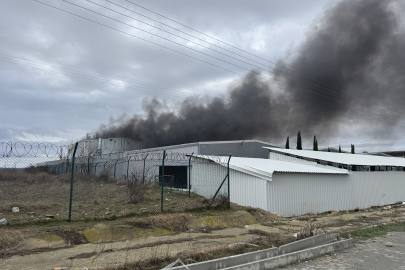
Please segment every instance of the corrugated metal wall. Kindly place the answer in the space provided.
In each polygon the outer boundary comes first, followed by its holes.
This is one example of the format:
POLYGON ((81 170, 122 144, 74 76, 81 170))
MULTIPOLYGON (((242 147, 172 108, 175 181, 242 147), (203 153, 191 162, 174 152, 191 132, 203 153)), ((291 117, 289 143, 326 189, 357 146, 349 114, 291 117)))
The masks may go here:
POLYGON ((257 207, 263 209, 267 208, 267 181, 256 177, 251 175, 240 172, 234 170, 230 170, 230 198, 231 202, 236 203, 240 205, 246 206, 257 207))
MULTIPOLYGON (((227 172, 227 168, 216 163, 209 163, 211 164, 205 162, 201 163, 193 163, 191 169, 191 191, 199 195, 203 196, 207 198, 212 198, 222 182, 226 176, 227 172)), ((226 181, 218 194, 227 194, 227 181, 226 181)))
POLYGON ((298 158, 285 155, 273 152, 270 152, 269 155, 269 159, 285 161, 292 161, 301 163, 306 164, 314 165, 315 163, 316 162, 310 161, 309 161, 301 159, 298 158))
POLYGON ((394 203, 400 201, 405 200, 405 172, 387 171, 389 172, 354 172, 349 175, 313 174, 285 173, 273 173, 273 182, 267 182, 267 195, 268 197, 267 210, 271 212, 277 212, 284 216, 289 216, 300 215, 308 213, 318 213, 335 210, 339 211, 344 210, 353 209, 357 207, 364 208, 372 206, 394 203))
MULTIPOLYGON (((230 172, 230 196, 231 202, 245 206, 258 207, 263 209, 267 209, 267 197, 266 180, 261 179, 251 175, 236 171, 231 169, 230 172)), ((191 177, 191 181, 192 191, 207 198, 212 198, 214 194, 225 177, 227 173, 227 167, 213 163, 212 165, 204 163, 192 164, 191 177)), ((227 194, 227 181, 226 180, 219 194, 227 194)))
POLYGON ((244 142, 242 143, 228 142, 226 143, 202 143, 200 146, 200 154, 205 155, 230 155, 232 152, 232 156, 237 157, 243 157, 260 158, 269 159, 268 150, 261 147, 265 146, 269 146, 268 144, 264 144, 259 142, 244 142))
POLYGON ((182 153, 189 154, 194 153, 196 156, 198 153, 198 146, 196 145, 192 145, 194 146, 188 146, 173 148, 167 148, 167 149, 163 147, 159 148, 145 149, 137 151, 132 151, 127 153, 127 156, 142 154, 143 153, 148 154, 152 153, 157 154, 163 154, 163 151, 166 150, 166 153, 182 153))

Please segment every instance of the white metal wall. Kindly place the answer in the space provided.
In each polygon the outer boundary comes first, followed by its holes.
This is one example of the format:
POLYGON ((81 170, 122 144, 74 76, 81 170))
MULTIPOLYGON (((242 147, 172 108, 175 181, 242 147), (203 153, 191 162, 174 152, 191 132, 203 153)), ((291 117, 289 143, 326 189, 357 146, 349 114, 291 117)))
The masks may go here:
POLYGON ((267 181, 245 173, 239 172, 234 170, 230 170, 230 198, 231 202, 241 205, 246 206, 257 207, 263 209, 267 208, 267 181))
POLYGON ((300 215, 308 213, 318 213, 335 210, 339 211, 344 210, 353 209, 357 207, 364 208, 372 206, 394 203, 405 199, 405 172, 389 171, 387 172, 354 172, 349 175, 317 174, 283 173, 273 173, 273 182, 267 182, 267 211, 274 212, 278 212, 284 216, 289 216, 300 215))
MULTIPOLYGON (((227 168, 218 164, 213 162, 211 163, 205 162, 200 163, 196 163, 192 164, 191 171, 191 191, 199 195, 203 196, 207 198, 212 198, 222 182, 226 176, 227 172, 227 168)), ((218 194, 222 194, 227 193, 227 180, 222 187, 218 194)))
POLYGON ((269 159, 278 160, 287 161, 291 161, 300 163, 313 165, 317 163, 301 159, 294 157, 281 154, 273 152, 270 152, 269 155, 269 159))
MULTIPOLYGON (((231 202, 241 205, 261 208, 266 210, 267 206, 267 199, 266 192, 267 194, 266 183, 267 181, 245 173, 240 172, 230 169, 230 198, 231 202)), ((207 198, 212 198, 221 183, 227 174, 227 167, 213 163, 212 165, 204 163, 192 164, 191 175, 191 181, 192 191, 207 198)), ((226 180, 219 193, 226 194, 227 192, 227 182, 226 180)))

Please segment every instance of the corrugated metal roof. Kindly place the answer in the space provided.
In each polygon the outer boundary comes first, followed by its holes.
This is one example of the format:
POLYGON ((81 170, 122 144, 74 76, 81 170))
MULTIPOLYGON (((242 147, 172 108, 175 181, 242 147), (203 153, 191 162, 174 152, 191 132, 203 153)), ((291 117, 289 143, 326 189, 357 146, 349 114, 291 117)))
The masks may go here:
MULTIPOLYGON (((336 168, 328 166, 321 165, 314 162, 312 165, 296 162, 254 158, 232 157, 229 165, 230 169, 236 170, 245 173, 267 180, 272 181, 272 174, 275 172, 287 172, 310 173, 339 174, 349 174, 348 170, 336 168)), ((198 155, 198 157, 211 160, 220 164, 227 167, 228 157, 225 156, 223 157, 214 156, 198 155)))
POLYGON ((270 150, 274 152, 283 153, 294 155, 311 159, 322 160, 335 163, 352 165, 375 166, 394 166, 405 167, 405 158, 400 158, 379 156, 359 154, 343 153, 338 153, 317 151, 286 149, 267 147, 262 147, 270 150))

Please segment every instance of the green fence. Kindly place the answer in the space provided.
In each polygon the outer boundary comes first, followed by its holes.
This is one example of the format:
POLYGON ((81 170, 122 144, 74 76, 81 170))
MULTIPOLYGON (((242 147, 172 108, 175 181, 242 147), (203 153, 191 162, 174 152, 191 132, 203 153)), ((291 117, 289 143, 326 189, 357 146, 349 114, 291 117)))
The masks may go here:
POLYGON ((193 154, 162 152, 147 153, 141 150, 132 155, 115 150, 102 150, 86 148, 83 144, 63 146, 36 144, 0 143, 0 219, 6 218, 8 223, 20 223, 44 219, 55 219, 78 220, 86 218, 110 218, 145 213, 182 212, 205 207, 229 207, 229 157, 209 156, 197 156, 193 154))

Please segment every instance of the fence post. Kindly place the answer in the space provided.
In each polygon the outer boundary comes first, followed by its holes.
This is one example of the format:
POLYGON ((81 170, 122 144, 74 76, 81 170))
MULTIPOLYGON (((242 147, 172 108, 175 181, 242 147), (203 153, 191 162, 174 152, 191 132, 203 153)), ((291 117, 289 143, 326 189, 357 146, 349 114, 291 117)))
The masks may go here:
MULTIPOLYGON (((215 193, 212 199, 213 200, 214 200, 220 191, 222 187, 226 180, 228 180, 228 201, 229 199, 229 195, 230 191, 229 186, 229 163, 231 156, 230 154, 228 161, 227 170, 227 174, 221 183, 219 187, 215 193)), ((230 203, 227 205, 230 206, 230 203)))
POLYGON ((228 208, 230 208, 230 178, 229 167, 229 163, 232 155, 231 153, 228 160, 227 169, 228 185, 228 208))
POLYGON ((114 171, 114 177, 115 179, 116 171, 116 166, 119 160, 118 158, 116 164, 115 162, 114 171))
POLYGON ((190 157, 189 160, 189 197, 190 199, 191 189, 191 159, 194 153, 195 152, 193 152, 190 157))
POLYGON ((97 176, 97 169, 98 161, 95 165, 94 177, 95 176, 97 176))
POLYGON ((161 212, 163 212, 163 196, 164 180, 164 161, 166 156, 165 151, 166 153, 165 149, 163 153, 162 166, 162 177, 161 192, 161 212))
POLYGON ((148 154, 147 154, 144 159, 143 175, 143 185, 145 181, 145 165, 146 159, 148 156, 148 154))
POLYGON ((72 202, 73 188, 74 170, 74 166, 75 156, 78 144, 78 142, 76 142, 72 158, 72 164, 71 181, 70 192, 69 209, 69 215, 68 220, 70 223, 71 219, 71 214, 72 202))
POLYGON ((132 157, 133 156, 130 156, 127 163, 127 180, 128 180, 129 166, 129 162, 132 157))

